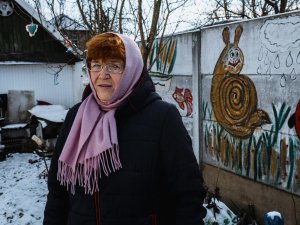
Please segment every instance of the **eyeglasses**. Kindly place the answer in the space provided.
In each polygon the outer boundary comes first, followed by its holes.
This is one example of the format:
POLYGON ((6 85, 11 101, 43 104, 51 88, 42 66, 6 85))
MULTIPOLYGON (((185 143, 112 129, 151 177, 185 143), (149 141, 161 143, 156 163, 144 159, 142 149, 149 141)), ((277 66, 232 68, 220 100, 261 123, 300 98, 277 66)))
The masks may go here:
POLYGON ((103 65, 96 63, 91 63, 88 67, 90 72, 99 73, 104 69, 105 69, 105 72, 110 73, 118 74, 122 73, 124 69, 122 64, 117 63, 113 63, 105 65, 103 65))

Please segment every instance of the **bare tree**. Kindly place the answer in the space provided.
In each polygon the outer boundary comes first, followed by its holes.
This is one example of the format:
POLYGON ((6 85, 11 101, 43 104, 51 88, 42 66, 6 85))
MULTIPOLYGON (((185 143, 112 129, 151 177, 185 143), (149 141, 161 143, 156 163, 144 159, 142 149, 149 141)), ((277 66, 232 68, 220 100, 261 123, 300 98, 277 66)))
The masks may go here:
MULTIPOLYGON (((180 8, 185 6, 188 0, 154 0, 153 5, 149 5, 145 10, 142 0, 138 0, 138 25, 140 37, 141 47, 143 58, 145 65, 155 38, 160 35, 159 51, 161 51, 164 46, 164 36, 169 22, 170 15, 180 8), (146 20, 149 16, 148 12, 152 12, 152 15, 150 15, 151 20, 146 20)), ((177 21, 177 25, 172 32, 175 32, 176 28, 181 21, 177 21)))
POLYGON ((109 31, 115 31, 119 25, 122 31, 122 17, 124 8, 124 4, 125 0, 110 0, 106 1, 92 0, 76 0, 77 7, 81 15, 81 19, 86 26, 89 30, 91 35, 93 35, 109 31))
POLYGON ((142 0, 138 0, 138 23, 141 40, 141 50, 143 57, 144 64, 146 64, 148 55, 151 48, 154 40, 157 34, 157 27, 160 11, 162 0, 154 0, 153 12, 151 26, 146 40, 144 28, 145 23, 144 22, 145 18, 143 16, 142 4, 142 0))
POLYGON ((300 0, 214 0, 212 2, 213 6, 211 11, 207 13, 207 17, 210 23, 215 23, 215 22, 229 19, 242 18, 246 18, 246 19, 275 14, 292 11, 299 9, 300 4, 300 0))
MULTIPOLYGON (((73 6, 75 11, 73 15, 79 15, 78 22, 83 24, 88 31, 90 36, 109 31, 113 31, 130 35, 140 42, 141 50, 145 64, 146 62, 153 42, 158 35, 164 36, 169 22, 170 15, 178 9, 185 6, 186 3, 192 0, 150 0, 144 1, 140 0, 136 1, 114 0, 77 0, 73 6)), ((63 34, 63 29, 59 20, 61 14, 66 14, 67 2, 66 0, 34 0, 36 7, 41 13, 41 1, 45 4, 50 11, 56 28, 63 34)), ((162 47, 162 42, 159 46, 162 47)))

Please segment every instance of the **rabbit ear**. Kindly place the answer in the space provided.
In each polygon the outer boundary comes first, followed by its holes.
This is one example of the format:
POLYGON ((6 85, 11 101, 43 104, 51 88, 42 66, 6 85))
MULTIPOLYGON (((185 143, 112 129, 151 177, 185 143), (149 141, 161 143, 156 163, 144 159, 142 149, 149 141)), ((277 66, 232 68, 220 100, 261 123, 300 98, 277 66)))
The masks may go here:
POLYGON ((242 26, 239 25, 236 29, 235 31, 234 44, 236 47, 238 45, 241 35, 243 31, 243 30, 242 26))
POLYGON ((224 43, 227 45, 228 45, 230 41, 229 38, 230 40, 229 28, 227 27, 225 27, 222 33, 224 43))

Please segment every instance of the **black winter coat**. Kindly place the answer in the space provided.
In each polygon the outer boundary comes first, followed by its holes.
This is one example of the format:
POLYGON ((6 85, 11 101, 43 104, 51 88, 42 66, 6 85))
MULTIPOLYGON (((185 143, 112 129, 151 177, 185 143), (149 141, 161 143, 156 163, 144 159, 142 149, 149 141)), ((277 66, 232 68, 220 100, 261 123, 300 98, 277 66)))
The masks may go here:
POLYGON ((118 108, 115 115, 117 123, 120 160, 123 166, 120 170, 111 174, 107 177, 103 176, 100 181, 100 191, 92 195, 86 195, 83 188, 77 186, 73 195, 57 182, 57 165, 59 157, 70 130, 80 104, 75 105, 68 113, 56 145, 55 153, 52 159, 48 180, 49 191, 44 216, 44 225, 94 225, 98 224, 105 225, 201 225, 206 214, 206 209, 202 206, 205 195, 201 173, 193 152, 191 140, 182 122, 181 116, 174 105, 164 102, 155 92, 154 86, 150 77, 145 75, 127 101, 118 108))

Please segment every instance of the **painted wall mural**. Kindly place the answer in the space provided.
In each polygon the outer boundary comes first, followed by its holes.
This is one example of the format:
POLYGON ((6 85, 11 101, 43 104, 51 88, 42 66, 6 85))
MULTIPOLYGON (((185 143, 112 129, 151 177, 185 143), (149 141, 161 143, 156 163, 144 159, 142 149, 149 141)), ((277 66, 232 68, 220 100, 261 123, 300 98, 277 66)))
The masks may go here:
POLYGON ((211 89, 211 103, 215 118, 222 128, 232 135, 239 138, 246 138, 250 137, 256 127, 257 127, 270 122, 270 118, 266 112, 257 108, 257 95, 255 85, 248 76, 240 73, 243 67, 244 62, 244 58, 242 50, 238 46, 243 30, 242 26, 238 26, 235 31, 234 43, 230 43, 229 27, 224 28, 222 35, 225 46, 219 57, 214 70, 211 89))
POLYGON ((162 39, 155 39, 150 52, 147 63, 147 67, 150 75, 155 85, 156 90, 163 100, 171 103, 175 105, 179 111, 179 112, 182 117, 183 122, 191 137, 193 140, 193 106, 192 83, 192 49, 191 47, 193 42, 192 35, 173 35, 165 37, 162 39))
POLYGON ((186 115, 184 116, 188 117, 192 115, 193 109, 193 97, 191 92, 190 89, 185 88, 181 88, 175 87, 175 90, 173 94, 172 95, 173 98, 177 103, 181 110, 182 110, 186 111, 186 115))
MULTIPOLYGON (((300 100, 297 105, 295 113, 293 113, 288 122, 288 124, 291 129, 294 127, 298 138, 300 141, 300 100)), ((295 183, 295 190, 300 190, 300 157, 299 157, 296 162, 296 166, 295 183)), ((298 155, 300 155, 299 153, 298 151, 298 155)), ((300 145, 296 146, 299 147, 299 146, 300 145)))
POLYGON ((290 118, 289 117, 288 124, 289 128, 291 128, 291 130, 294 126, 295 128, 295 130, 298 137, 300 140, 300 100, 297 105, 295 113, 294 112, 290 118))
POLYGON ((154 63, 156 66, 156 72, 154 72, 158 75, 164 76, 169 75, 172 71, 176 60, 177 52, 177 41, 176 37, 167 37, 163 39, 161 47, 160 44, 160 39, 155 39, 155 40, 151 49, 148 60, 148 65, 152 66, 154 63))
POLYGON ((204 125, 204 141, 206 154, 210 156, 211 160, 222 166, 239 174, 253 179, 256 181, 260 181, 268 183, 280 188, 300 194, 300 167, 299 148, 300 144, 299 140, 287 134, 281 132, 283 125, 287 122, 287 118, 290 113, 291 108, 284 103, 280 106, 272 105, 275 121, 272 121, 272 125, 270 130, 261 130, 253 132, 248 139, 240 139, 228 134, 220 124, 209 122, 214 120, 212 111, 208 106, 208 102, 202 102, 202 110, 204 125))
POLYGON ((261 47, 258 53, 257 61, 258 60, 257 74, 267 74, 271 76, 279 75, 280 83, 280 87, 286 87, 297 79, 297 68, 299 68, 300 60, 300 16, 293 15, 277 20, 270 19, 265 21, 261 27, 259 36, 261 41, 261 47))
POLYGON ((205 148, 203 156, 204 162, 215 165, 245 177, 300 195, 300 102, 299 97, 300 93, 298 88, 300 84, 300 16, 290 15, 273 19, 258 20, 244 25, 230 25, 221 29, 217 27, 207 29, 203 33, 202 54, 210 51, 208 45, 212 45, 210 35, 221 37, 212 44, 219 47, 213 50, 212 54, 201 61, 201 65, 205 64, 202 71, 203 77, 201 94, 203 95, 202 102, 203 141, 205 148), (212 56, 217 59, 215 65, 206 66, 210 62, 206 59, 212 56), (230 36, 229 31, 234 31, 234 35, 230 36), (219 45, 223 41, 225 45, 219 45))
POLYGON ((160 44, 160 39, 155 39, 148 58, 148 63, 149 73, 152 78, 157 90, 160 91, 167 91, 169 90, 172 78, 171 74, 173 70, 174 65, 176 61, 177 51, 177 41, 176 37, 168 37, 163 40, 161 47, 160 44))

